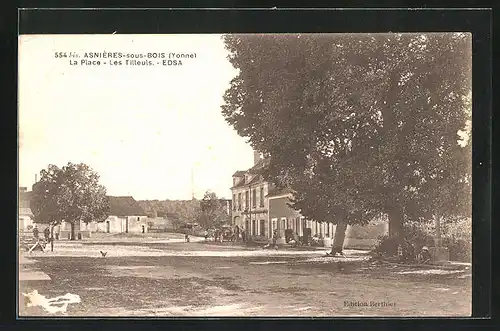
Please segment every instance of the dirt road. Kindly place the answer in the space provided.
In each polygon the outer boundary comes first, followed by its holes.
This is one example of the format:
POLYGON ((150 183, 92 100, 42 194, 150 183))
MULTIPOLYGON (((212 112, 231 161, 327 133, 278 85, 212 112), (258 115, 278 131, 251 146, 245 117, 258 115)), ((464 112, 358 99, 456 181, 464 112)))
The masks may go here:
MULTIPOLYGON (((65 315, 74 316, 398 316, 406 315, 429 316, 468 316, 471 311, 471 288, 470 269, 446 270, 434 268, 420 269, 399 266, 371 264, 361 255, 348 252, 352 258, 338 259, 323 257, 324 251, 281 251, 225 247, 197 242, 82 242, 59 244, 56 252, 31 256, 38 268, 50 276, 50 281, 21 281, 21 289, 25 294, 34 290, 48 298, 70 293, 79 295, 82 302, 68 306, 65 315), (99 255, 103 248, 108 252, 106 258, 99 255)), ((40 306, 21 309, 20 315, 49 315, 40 306)))

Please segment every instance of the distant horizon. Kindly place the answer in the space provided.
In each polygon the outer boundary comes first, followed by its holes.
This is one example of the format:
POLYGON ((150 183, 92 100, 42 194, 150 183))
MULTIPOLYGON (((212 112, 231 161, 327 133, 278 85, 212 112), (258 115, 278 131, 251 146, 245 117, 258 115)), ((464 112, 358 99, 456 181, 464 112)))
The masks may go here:
POLYGON ((235 171, 249 169, 253 164, 253 152, 251 147, 224 119, 221 112, 224 94, 237 72, 228 61, 221 35, 208 34, 204 35, 77 35, 24 35, 19 37, 19 187, 31 187, 36 176, 51 163, 61 168, 69 162, 87 164, 100 175, 100 182, 111 196, 132 196, 137 200, 192 200, 192 171, 194 174, 194 196, 200 200, 208 189, 221 197, 231 196, 232 175, 235 171), (195 54, 194 58, 185 59, 182 66, 149 65, 75 65, 70 61, 80 61, 60 57, 62 52, 78 54, 101 52, 109 54, 120 52, 134 55, 151 53, 168 55, 172 53, 195 54))

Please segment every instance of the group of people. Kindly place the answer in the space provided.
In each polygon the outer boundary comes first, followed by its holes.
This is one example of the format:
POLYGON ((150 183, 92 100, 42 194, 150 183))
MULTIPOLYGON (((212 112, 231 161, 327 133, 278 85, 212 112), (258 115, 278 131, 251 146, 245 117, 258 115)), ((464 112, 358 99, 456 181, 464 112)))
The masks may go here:
MULTIPOLYGON (((51 238, 50 237, 50 230, 47 226, 43 232, 45 241, 48 242, 49 242, 51 238)), ((39 230, 37 225, 35 225, 33 229, 33 236, 38 242, 40 239, 39 234, 39 230)))
POLYGON ((51 237, 51 233, 49 227, 48 228, 47 226, 43 232, 44 236, 44 241, 40 236, 40 232, 37 225, 36 224, 33 228, 32 232, 33 234, 33 238, 35 239, 35 243, 29 248, 28 252, 30 253, 38 248, 42 251, 44 251, 47 244, 47 243, 51 242, 52 238, 51 237))
POLYGON ((208 241, 210 237, 216 242, 230 241, 231 242, 239 242, 241 241, 246 242, 248 238, 244 229, 240 229, 237 225, 233 228, 226 228, 218 229, 208 232, 210 231, 205 230, 203 234, 205 241, 208 241))

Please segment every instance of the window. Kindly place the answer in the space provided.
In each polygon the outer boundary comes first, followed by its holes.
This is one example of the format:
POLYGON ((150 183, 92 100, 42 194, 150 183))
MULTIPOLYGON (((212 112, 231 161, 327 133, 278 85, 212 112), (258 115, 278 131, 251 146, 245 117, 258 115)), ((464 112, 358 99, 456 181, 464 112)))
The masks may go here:
POLYGON ((238 193, 238 210, 241 211, 242 199, 242 194, 240 193, 238 193))
POLYGON ((264 187, 261 187, 260 190, 260 207, 264 207, 264 187))
POLYGON ((326 237, 330 237, 330 224, 328 223, 326 223, 326 237))
POLYGON ((260 234, 261 236, 265 236, 265 220, 260 220, 260 234))
POLYGON ((249 191, 246 191, 245 194, 245 208, 246 210, 249 206, 249 191))
POLYGON ((256 200, 257 202, 256 193, 256 189, 253 189, 252 192, 252 205, 254 209, 256 206, 256 200))
POLYGON ((256 220, 252 220, 252 232, 251 232, 254 237, 256 234, 256 220))
POLYGON ((233 207, 233 211, 237 210, 236 209, 236 194, 233 194, 233 202, 232 200, 233 207))

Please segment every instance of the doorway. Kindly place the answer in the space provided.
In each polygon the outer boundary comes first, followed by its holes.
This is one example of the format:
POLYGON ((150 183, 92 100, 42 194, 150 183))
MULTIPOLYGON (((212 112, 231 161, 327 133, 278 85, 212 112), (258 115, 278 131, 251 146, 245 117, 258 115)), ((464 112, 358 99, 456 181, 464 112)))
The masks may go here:
POLYGON ((145 233, 145 225, 141 225, 141 232, 144 233, 145 233))
POLYGON ((106 221, 106 233, 110 233, 110 221, 108 221, 110 220, 106 221))

